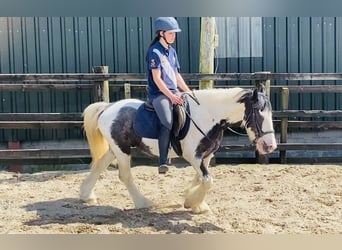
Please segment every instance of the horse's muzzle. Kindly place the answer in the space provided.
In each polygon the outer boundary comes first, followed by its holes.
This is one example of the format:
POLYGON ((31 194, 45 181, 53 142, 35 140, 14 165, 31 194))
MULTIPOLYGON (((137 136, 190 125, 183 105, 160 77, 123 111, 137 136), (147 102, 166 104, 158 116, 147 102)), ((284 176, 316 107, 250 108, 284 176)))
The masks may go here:
POLYGON ((256 142, 256 147, 257 151, 261 154, 268 154, 273 152, 277 147, 276 139, 275 138, 274 133, 268 133, 270 134, 266 134, 258 139, 256 142))

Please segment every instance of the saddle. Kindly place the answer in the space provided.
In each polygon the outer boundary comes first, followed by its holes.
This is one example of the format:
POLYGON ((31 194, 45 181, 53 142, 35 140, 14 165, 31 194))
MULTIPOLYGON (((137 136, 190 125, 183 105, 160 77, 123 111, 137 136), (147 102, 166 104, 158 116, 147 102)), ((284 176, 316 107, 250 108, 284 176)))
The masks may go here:
MULTIPOLYGON (((172 127, 172 135, 177 138, 179 135, 181 130, 184 126, 186 122, 186 117, 187 119, 186 112, 184 106, 177 105, 173 105, 173 119, 174 119, 172 127)), ((148 111, 155 112, 154 108, 151 102, 149 101, 147 101, 143 104, 145 104, 145 107, 148 111)))
MULTIPOLYGON (((150 101, 146 101, 138 108, 136 117, 134 122, 133 127, 135 131, 139 136, 154 139, 158 139, 159 130, 161 125, 153 106, 150 101)), ((184 139, 188 131, 190 123, 190 119, 187 115, 187 111, 189 114, 189 106, 187 101, 185 101, 183 106, 177 105, 173 105, 173 122, 170 139, 170 143, 177 155, 182 156, 182 151, 180 143, 180 140, 184 139)))

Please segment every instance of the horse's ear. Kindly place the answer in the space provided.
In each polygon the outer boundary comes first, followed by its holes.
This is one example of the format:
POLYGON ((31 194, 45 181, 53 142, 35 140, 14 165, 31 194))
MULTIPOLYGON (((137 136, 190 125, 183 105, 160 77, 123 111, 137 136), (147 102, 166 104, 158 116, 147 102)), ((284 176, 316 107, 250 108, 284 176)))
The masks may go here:
POLYGON ((265 94, 266 92, 266 90, 264 84, 260 83, 256 85, 256 87, 253 92, 252 100, 255 102, 259 101, 258 100, 258 93, 262 93, 265 94))
POLYGON ((259 85, 258 83, 256 87, 258 91, 258 92, 265 93, 266 93, 266 89, 264 84, 263 83, 259 83, 259 85))
POLYGON ((252 101, 255 102, 259 101, 258 100, 258 95, 259 89, 257 88, 255 89, 254 89, 252 97, 252 101))

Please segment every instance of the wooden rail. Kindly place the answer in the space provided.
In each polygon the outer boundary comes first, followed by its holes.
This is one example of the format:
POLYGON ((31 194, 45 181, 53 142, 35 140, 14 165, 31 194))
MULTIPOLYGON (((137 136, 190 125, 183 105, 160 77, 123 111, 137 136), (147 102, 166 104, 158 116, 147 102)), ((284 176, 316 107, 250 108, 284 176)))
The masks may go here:
MULTIPOLYGON (((279 162, 286 163, 286 150, 342 150, 342 144, 332 142, 319 144, 313 143, 287 143, 287 129, 296 127, 318 129, 342 129, 342 120, 330 121, 311 121, 293 120, 300 118, 314 118, 327 117, 342 118, 342 110, 331 110, 327 111, 317 110, 289 110, 286 101, 290 92, 303 93, 342 93, 342 85, 300 85, 274 86, 270 85, 269 93, 282 93, 282 110, 273 112, 275 125, 281 134, 281 141, 278 147, 280 154, 279 162)), ((146 74, 123 74, 101 73, 89 74, 0 74, 0 91, 17 91, 46 90, 85 90, 94 91, 94 82, 98 85, 106 81, 110 81, 109 91, 124 91, 127 98, 135 91, 146 91, 146 74), (138 84, 133 82, 144 82, 138 84)), ((5 164, 29 164, 52 163, 56 162, 65 163, 75 163, 83 162, 88 163, 90 159, 88 148, 82 149, 45 149, 22 149, 18 150, 0 149, 0 161, 5 164)), ((79 127, 83 125, 81 113, 0 113, 0 129, 7 129, 68 128, 79 127)), ((191 83, 191 88, 198 88, 193 82, 204 80, 227 81, 251 80, 256 81, 279 80, 310 81, 320 80, 329 81, 337 81, 342 80, 342 74, 330 73, 259 73, 200 74, 183 74, 184 78, 191 83)), ((223 145, 219 151, 234 151, 255 150, 253 146, 239 145, 223 145)), ((99 93, 100 97, 95 95, 96 100, 104 99, 103 93, 99 93)))

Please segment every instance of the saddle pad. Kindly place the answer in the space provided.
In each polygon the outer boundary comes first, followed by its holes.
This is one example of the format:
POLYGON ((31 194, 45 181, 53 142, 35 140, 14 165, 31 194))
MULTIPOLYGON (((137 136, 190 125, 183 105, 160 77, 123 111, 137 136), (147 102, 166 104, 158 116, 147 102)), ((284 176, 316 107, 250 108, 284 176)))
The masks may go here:
POLYGON ((135 131, 135 133, 139 136, 152 139, 157 139, 158 137, 161 125, 158 117, 155 111, 150 110, 146 108, 145 103, 141 104, 137 111, 135 119, 133 123, 133 127, 135 131))
MULTIPOLYGON (((133 129, 137 135, 145 138, 156 139, 158 138, 159 133, 161 125, 160 121, 155 111, 147 107, 145 103, 140 105, 137 111, 135 119, 133 123, 133 129)), ((186 135, 190 126, 190 120, 188 116, 186 116, 184 126, 177 132, 176 137, 177 140, 182 140, 186 135)), ((178 115, 174 114, 174 119, 173 130, 175 125, 178 121, 178 115)), ((188 113, 190 112, 188 103, 185 101, 185 107, 188 113)))

